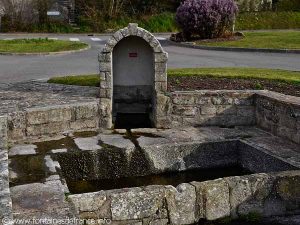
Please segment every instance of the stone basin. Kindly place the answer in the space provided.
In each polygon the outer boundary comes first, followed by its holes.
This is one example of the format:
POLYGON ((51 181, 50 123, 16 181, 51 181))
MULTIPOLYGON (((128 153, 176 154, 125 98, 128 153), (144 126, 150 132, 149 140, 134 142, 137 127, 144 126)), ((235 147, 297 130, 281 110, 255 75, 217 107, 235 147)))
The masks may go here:
POLYGON ((41 205, 46 208, 53 196, 57 196, 57 202, 50 207, 42 210, 45 215, 50 216, 56 213, 62 217, 68 215, 75 215, 81 218, 106 218, 117 224, 138 224, 149 220, 156 224, 193 224, 202 219, 214 220, 226 217, 235 218, 255 212, 262 216, 283 215, 297 212, 299 205, 299 195, 295 185, 299 182, 300 157, 298 145, 271 134, 253 126, 238 126, 233 128, 211 127, 191 127, 172 129, 138 129, 105 131, 100 133, 92 132, 68 133, 63 138, 13 146, 9 151, 9 165, 11 193, 15 217, 23 218, 35 215, 41 205), (35 204, 36 194, 44 196, 35 204), (33 190, 32 194, 27 195, 29 190, 33 190))

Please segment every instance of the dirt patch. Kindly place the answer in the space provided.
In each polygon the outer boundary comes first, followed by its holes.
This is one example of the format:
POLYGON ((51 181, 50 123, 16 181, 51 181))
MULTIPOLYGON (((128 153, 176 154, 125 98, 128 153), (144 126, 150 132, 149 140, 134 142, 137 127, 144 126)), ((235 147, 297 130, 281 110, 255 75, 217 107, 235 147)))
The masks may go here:
POLYGON ((174 77, 168 77, 168 91, 179 91, 202 90, 258 90, 262 90, 263 89, 300 97, 300 85, 286 83, 267 80, 255 79, 242 79, 220 78, 208 78, 196 76, 181 76, 174 77))
POLYGON ((195 42, 199 45, 201 45, 203 43, 209 43, 220 42, 231 41, 235 41, 243 39, 243 36, 230 36, 228 37, 217 38, 211 39, 206 39, 198 40, 195 42))
POLYGON ((177 33, 171 34, 170 39, 171 41, 178 42, 195 42, 198 44, 212 42, 219 42, 230 41, 234 41, 239 40, 245 37, 243 33, 241 32, 235 32, 234 34, 230 33, 225 34, 221 37, 216 38, 204 39, 203 39, 197 35, 193 35, 189 37, 187 37, 181 32, 177 33))

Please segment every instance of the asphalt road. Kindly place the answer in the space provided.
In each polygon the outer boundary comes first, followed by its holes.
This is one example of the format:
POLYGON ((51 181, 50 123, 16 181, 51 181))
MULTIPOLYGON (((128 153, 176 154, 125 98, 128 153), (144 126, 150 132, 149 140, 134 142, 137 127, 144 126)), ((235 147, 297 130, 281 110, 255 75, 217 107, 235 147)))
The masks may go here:
MULTIPOLYGON (((8 83, 31 80, 38 79, 46 79, 53 76, 73 75, 82 74, 91 74, 98 73, 98 65, 97 56, 109 36, 68 35, 30 35, 20 34, 6 35, 0 35, 0 39, 20 38, 45 37, 77 41, 79 40, 87 43, 91 45, 91 49, 81 52, 71 54, 40 56, 12 56, 0 55, 0 83, 8 83)), ((169 60, 168 64, 169 68, 209 67, 247 67, 268 68, 283 69, 296 71, 300 71, 300 54, 270 53, 234 52, 206 50, 193 49, 169 45, 165 41, 161 40, 163 47, 169 54, 169 60)), ((167 36, 161 35, 155 35, 161 39, 167 36)))

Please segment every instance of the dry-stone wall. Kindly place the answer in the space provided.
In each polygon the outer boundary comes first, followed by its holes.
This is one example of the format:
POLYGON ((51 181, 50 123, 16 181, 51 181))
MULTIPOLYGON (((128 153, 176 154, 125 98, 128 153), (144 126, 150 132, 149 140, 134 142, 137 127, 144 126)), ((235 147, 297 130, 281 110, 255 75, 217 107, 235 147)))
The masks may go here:
POLYGON ((188 125, 197 126, 224 126, 251 125, 255 125, 255 108, 254 104, 255 92, 249 91, 207 91, 172 92, 170 98, 171 106, 165 107, 166 113, 169 113, 172 126, 183 126, 181 125, 190 126, 188 125))
POLYGON ((7 142, 7 117, 5 116, 0 116, 0 222, 3 218, 7 218, 11 219, 12 217, 12 205, 11 201, 9 188, 8 173, 8 163, 7 142))
POLYGON ((282 215, 296 212, 299 206, 300 193, 297 187, 300 181, 300 171, 291 171, 272 174, 257 174, 238 177, 231 177, 202 182, 196 182, 180 184, 177 188, 170 186, 162 186, 160 185, 116 190, 102 191, 98 192, 72 195, 67 196, 76 214, 82 218, 91 219, 104 219, 112 220, 112 224, 135 224, 139 225, 170 224, 178 225, 185 224, 193 224, 201 219, 214 220, 226 217, 236 218, 242 215, 246 215, 250 213, 256 213, 263 216, 282 215))
POLYGON ((40 108, 30 108, 23 111, 15 112, 9 114, 8 119, 9 130, 8 133, 10 140, 20 140, 22 139, 47 135, 56 135, 71 130, 78 131, 82 130, 95 129, 99 128, 99 106, 97 102, 91 102, 87 103, 81 103, 64 105, 44 107, 40 108))
POLYGON ((299 97, 289 96, 273 92, 265 92, 267 93, 262 93, 256 97, 256 101, 255 103, 256 107, 256 111, 257 125, 262 128, 272 132, 274 135, 283 137, 288 139, 296 143, 300 144, 300 106, 299 97))

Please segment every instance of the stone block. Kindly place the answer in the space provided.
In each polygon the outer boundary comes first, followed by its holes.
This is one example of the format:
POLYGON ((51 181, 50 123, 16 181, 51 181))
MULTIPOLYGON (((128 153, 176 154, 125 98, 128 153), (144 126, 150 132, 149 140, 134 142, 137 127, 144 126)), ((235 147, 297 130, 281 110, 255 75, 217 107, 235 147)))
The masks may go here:
POLYGON ((215 115, 217 112, 217 108, 213 105, 204 105, 206 106, 201 106, 200 109, 201 115, 215 115))
POLYGON ((276 195, 282 200, 283 208, 285 209, 282 213, 282 215, 286 211, 292 212, 298 210, 299 210, 300 204, 300 191, 299 187, 300 181, 300 171, 298 170, 296 171, 287 171, 278 173, 275 175, 274 190, 273 190, 276 195))
POLYGON ((130 34, 129 29, 127 28, 122 29, 120 30, 123 36, 124 37, 128 37, 130 34))
POLYGON ((124 137, 124 135, 114 134, 99 134, 98 137, 100 141, 104 144, 118 148, 119 148, 126 149, 124 148, 134 149, 135 146, 134 145, 130 140, 124 137))
POLYGON ((149 225, 168 225, 169 224, 169 220, 167 219, 157 219, 159 220, 154 220, 149 222, 149 225))
POLYGON ((212 97, 212 103, 215 105, 232 105, 233 103, 234 102, 232 98, 226 96, 224 97, 212 97))
POLYGON ((198 112, 199 109, 197 107, 189 106, 182 106, 174 105, 173 107, 173 111, 175 115, 188 116, 195 116, 198 112))
POLYGON ((265 201, 269 195, 272 189, 273 183, 273 178, 269 175, 265 174, 261 173, 263 174, 256 174, 247 176, 248 182, 247 186, 248 185, 250 186, 251 192, 251 198, 250 196, 242 202, 240 202, 240 203, 236 209, 238 211, 236 211, 238 215, 246 215, 253 212, 258 213, 262 215, 264 215, 265 211, 264 204, 265 201))
POLYGON ((100 113, 100 117, 107 117, 111 115, 112 111, 112 100, 108 98, 100 98, 100 104, 99 109, 100 113))
POLYGON ((157 128, 166 129, 171 128, 171 124, 172 122, 170 118, 171 117, 163 117, 156 115, 155 122, 155 127, 157 128))
POLYGON ((35 108, 26 110, 26 115, 27 125, 37 125, 50 123, 71 121, 72 119, 72 111, 70 106, 58 106, 56 107, 48 107, 37 109, 35 108))
POLYGON ((233 103, 236 105, 242 105, 249 106, 254 105, 254 97, 253 95, 251 96, 246 98, 240 97, 235 98, 233 99, 233 103))
POLYGON ((223 178, 228 183, 230 190, 230 197, 229 195, 230 201, 230 206, 231 216, 232 218, 236 218, 238 217, 237 210, 240 204, 246 202, 250 197, 251 199, 252 195, 251 185, 247 176, 244 176, 240 177, 236 176, 236 177, 223 178))
POLYGON ((157 94, 155 108, 156 106, 156 115, 160 117, 169 116, 170 113, 172 108, 171 105, 171 101, 170 97, 163 94, 157 94))
POLYGON ((150 45, 153 49, 154 52, 159 53, 164 52, 160 44, 157 40, 153 39, 150 43, 150 45))
POLYGON ((99 145, 99 139, 96 137, 89 137, 85 138, 75 138, 74 141, 77 146, 80 150, 86 151, 99 150, 103 148, 99 145))
POLYGON ((167 90, 167 83, 165 82, 155 82, 155 91, 159 93, 160 92, 166 92, 167 90))
POLYGON ((101 88, 100 91, 100 98, 111 98, 112 96, 112 90, 110 89, 101 88))
POLYGON ((99 124, 101 128, 105 128, 110 129, 113 127, 112 121, 112 117, 110 116, 106 117, 101 117, 100 120, 99 124))
POLYGON ((114 39, 118 42, 124 38, 124 37, 121 31, 120 30, 116 32, 113 34, 114 39))
POLYGON ((154 35, 153 35, 149 32, 145 30, 144 29, 143 38, 143 39, 149 43, 154 39, 155 39, 154 35))
POLYGON ((155 65, 155 73, 166 73, 167 71, 167 67, 166 63, 158 62, 156 62, 155 65))
POLYGON ((76 213, 79 214, 83 212, 95 212, 100 210, 104 210, 102 208, 107 200, 105 191, 99 191, 101 192, 88 193, 72 195, 68 196, 68 200, 69 200, 74 208, 76 213))
POLYGON ((158 217, 158 220, 161 216, 159 215, 165 211, 164 207, 164 202, 165 190, 163 186, 149 186, 144 189, 138 188, 123 189, 122 191, 110 191, 111 204, 112 220, 127 220, 140 219, 152 217, 158 217))
POLYGON ((111 72, 112 68, 111 69, 112 65, 111 62, 100 62, 100 72, 111 72))
POLYGON ((73 130, 79 131, 80 130, 95 129, 99 128, 99 115, 97 115, 97 117, 92 118, 88 119, 84 119, 78 120, 75 121, 70 123, 70 129, 73 130))
POLYGON ((111 84, 111 83, 105 80, 101 80, 103 81, 100 81, 100 88, 103 89, 110 89, 112 85, 111 84))
POLYGON ((70 122, 51 122, 51 123, 36 125, 32 125, 28 126, 26 130, 27 132, 27 136, 40 136, 56 134, 62 133, 65 131, 70 130, 70 122))
POLYGON ((26 135, 26 112, 13 112, 15 113, 10 113, 8 116, 8 137, 11 139, 18 140, 23 139, 26 135))
POLYGON ((172 100, 174 104, 183 105, 191 105, 195 104, 195 97, 191 94, 180 94, 176 93, 172 95, 172 100))
POLYGON ((68 205, 65 200, 65 196, 62 188, 55 185, 47 185, 40 183, 35 183, 31 184, 28 184, 16 186, 11 189, 11 194, 13 203, 13 208, 14 216, 22 215, 22 217, 27 214, 38 216, 40 212, 44 212, 44 217, 40 218, 50 218, 47 216, 55 215, 54 219, 55 218, 61 218, 62 215, 64 218, 69 214, 65 214, 68 209, 68 205))
POLYGON ((140 28, 138 28, 137 32, 137 36, 143 38, 145 30, 140 28))
POLYGON ((16 145, 9 149, 9 156, 22 155, 32 155, 36 154, 36 152, 37 146, 35 145, 16 145))
POLYGON ((165 72, 156 72, 155 75, 155 82, 166 82, 167 84, 167 73, 165 72))
POLYGON ((200 105, 210 105, 212 104, 211 99, 210 97, 197 96, 193 97, 195 98, 195 104, 200 105))
POLYGON ((109 62, 109 64, 112 60, 112 54, 110 53, 99 53, 98 57, 98 61, 102 63, 106 63, 109 62))
POLYGON ((7 116, 0 116, 0 149, 2 148, 6 148, 7 144, 8 128, 8 123, 7 119, 8 120, 7 116))
POLYGON ((101 53, 110 53, 113 51, 113 47, 115 46, 111 46, 107 44, 106 44, 101 51, 101 53))
POLYGON ((100 83, 102 81, 106 81, 106 72, 100 72, 100 83))
POLYGON ((195 213, 196 213, 196 194, 195 187, 190 184, 185 183, 181 184, 176 188, 172 186, 167 186, 166 189, 166 197, 168 208, 169 216, 171 224, 177 225, 186 224, 193 224, 198 221, 197 220, 195 213))
POLYGON ((164 63, 168 61, 168 53, 164 52, 162 53, 157 53, 153 54, 155 55, 155 63, 159 63, 163 62, 164 63))
POLYGON ((138 24, 134 23, 129 23, 128 28, 129 34, 132 35, 137 35, 138 29, 138 24))
POLYGON ((117 40, 113 37, 112 37, 108 39, 106 45, 107 45, 113 48, 117 43, 117 40))
POLYGON ((217 180, 202 182, 194 182, 190 183, 196 188, 197 197, 198 213, 198 218, 204 218, 208 220, 214 220, 230 216, 230 210, 229 189, 228 184, 222 179, 217 179, 217 180))
POLYGON ((75 105, 72 109, 74 112, 74 116, 75 116, 74 120, 88 119, 91 118, 98 117, 99 113, 99 107, 97 102, 92 102, 88 103, 75 105))

